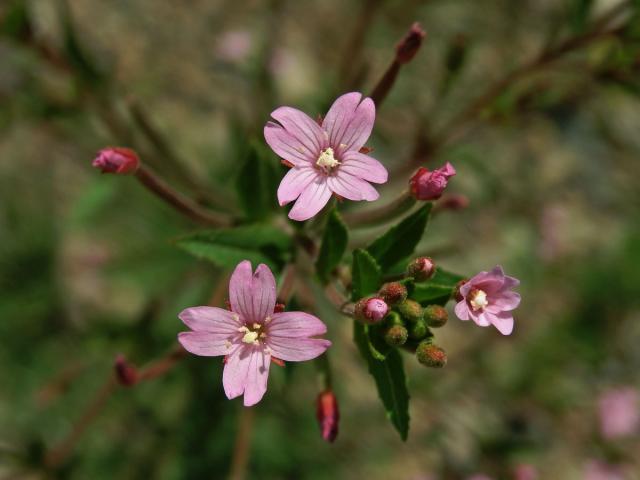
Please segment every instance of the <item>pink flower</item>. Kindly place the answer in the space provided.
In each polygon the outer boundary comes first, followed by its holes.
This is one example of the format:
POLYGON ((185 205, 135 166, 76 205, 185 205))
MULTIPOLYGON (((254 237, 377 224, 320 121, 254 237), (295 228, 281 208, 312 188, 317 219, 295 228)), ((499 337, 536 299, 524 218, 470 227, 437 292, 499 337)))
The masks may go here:
POLYGON ((514 480, 536 480, 539 478, 537 469, 533 465, 525 464, 521 464, 516 466, 514 473, 514 480))
POLYGON ((465 321, 471 319, 480 326, 486 327, 492 324, 504 335, 508 335, 512 332, 514 321, 511 311, 518 307, 520 300, 520 294, 509 290, 519 285, 519 280, 505 275, 501 267, 497 266, 489 272, 484 271, 479 273, 461 286, 459 292, 462 298, 455 307, 455 313, 458 318, 465 321))
POLYGON ((135 172, 139 166, 139 159, 135 151, 127 148, 117 147, 111 147, 99 151, 97 157, 93 160, 92 165, 105 173, 126 174, 135 172))
POLYGON ((636 432, 640 423, 639 398, 638 393, 632 388, 626 387, 607 391, 599 398, 599 408, 600 426, 601 432, 604 438, 610 439, 627 436, 636 432))
POLYGON ((314 216, 326 205, 332 194, 354 201, 364 200, 371 201, 378 199, 379 194, 369 183, 386 183, 388 174, 381 162, 359 151, 371 134, 375 118, 375 105, 369 97, 362 100, 361 93, 353 92, 341 96, 333 103, 321 125, 299 110, 289 107, 281 107, 272 112, 271 117, 280 123, 269 121, 264 128, 264 136, 270 147, 292 168, 281 181, 277 194, 281 206, 296 200, 295 204, 289 213, 289 218, 300 221, 306 220, 314 216))
POLYGON ((230 62, 237 63, 245 61, 251 51, 252 43, 251 33, 246 30, 234 30, 225 32, 221 36, 217 47, 216 52, 222 59, 230 62))
POLYGON ((266 265, 260 264, 253 274, 250 262, 245 260, 237 266, 230 279, 229 292, 231 311, 219 308, 206 306, 187 308, 178 316, 192 331, 179 333, 178 340, 187 351, 199 356, 226 356, 223 377, 223 386, 227 397, 231 399, 244 394, 244 406, 251 406, 259 402, 266 391, 270 363, 272 358, 287 361, 302 361, 312 359, 322 354, 332 344, 326 339, 310 338, 327 332, 325 324, 315 316, 302 312, 286 312, 274 313, 276 302, 276 284, 273 274, 266 265))
POLYGON ((450 177, 456 175, 456 170, 448 161, 444 166, 432 171, 430 171, 424 167, 420 167, 410 180, 410 190, 412 194, 417 200, 428 201, 440 198, 448 183, 450 177))
POLYGON ((624 476, 623 469, 617 466, 607 464, 597 460, 591 460, 585 465, 584 480, 624 480, 624 476))

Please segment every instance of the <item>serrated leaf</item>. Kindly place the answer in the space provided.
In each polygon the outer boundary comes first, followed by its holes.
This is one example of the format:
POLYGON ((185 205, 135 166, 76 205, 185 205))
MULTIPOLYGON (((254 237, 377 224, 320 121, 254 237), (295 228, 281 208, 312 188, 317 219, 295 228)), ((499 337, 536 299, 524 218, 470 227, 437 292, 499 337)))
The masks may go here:
POLYGON ((335 208, 329 213, 323 236, 319 255, 316 264, 316 270, 321 280, 326 283, 332 270, 339 264, 347 247, 348 237, 348 231, 337 210, 335 208))
POLYGON ((374 378, 379 396, 385 409, 387 416, 398 432, 403 440, 407 439, 409 427, 409 394, 401 355, 396 349, 392 349, 387 355, 385 361, 378 361, 371 354, 368 344, 368 339, 364 325, 354 322, 354 340, 360 353, 367 363, 369 372, 374 378))
POLYGON ((429 215, 431 208, 431 203, 427 203, 413 214, 407 217, 398 224, 392 227, 384 234, 367 247, 367 251, 373 256, 381 267, 382 271, 385 272, 400 260, 412 254, 421 239, 427 224, 429 215))
POLYGON ((411 295, 411 298, 424 305, 433 304, 445 305, 450 298, 457 283, 466 277, 444 270, 438 267, 435 274, 430 280, 423 282, 415 282, 411 295))
POLYGON ((379 361, 384 361, 389 353, 393 348, 388 345, 384 340, 381 329, 377 326, 371 326, 365 325, 367 334, 369 351, 374 358, 379 361))
POLYGON ((251 220, 261 219, 267 216, 269 212, 277 208, 277 190, 279 177, 276 165, 264 154, 262 148, 257 145, 251 145, 239 173, 236 183, 240 204, 247 218, 251 220))
POLYGON ((365 296, 376 292, 380 285, 381 279, 381 270, 375 259, 366 251, 362 249, 356 249, 353 254, 352 279, 352 300, 356 301, 365 296))
POLYGON ((201 231, 181 238, 175 242, 178 247, 199 258, 207 260, 221 267, 228 268, 234 268, 241 260, 250 260, 253 264, 264 263, 273 269, 279 270, 285 259, 288 251, 291 247, 291 239, 278 228, 265 225, 250 225, 229 229, 201 231))

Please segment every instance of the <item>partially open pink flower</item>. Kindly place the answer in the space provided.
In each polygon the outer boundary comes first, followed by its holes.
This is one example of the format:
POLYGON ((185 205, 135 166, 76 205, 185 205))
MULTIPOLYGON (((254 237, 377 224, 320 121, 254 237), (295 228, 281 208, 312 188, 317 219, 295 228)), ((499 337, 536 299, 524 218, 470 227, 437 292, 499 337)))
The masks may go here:
POLYGON ((628 387, 610 390, 604 393, 599 400, 599 407, 600 427, 603 437, 610 439, 631 435, 635 433, 640 425, 640 399, 637 391, 632 388, 628 387))
POLYGON ((381 163, 360 151, 371 134, 375 118, 375 106, 370 98, 362 99, 361 93, 353 92, 340 96, 331 107, 321 125, 299 110, 289 107, 280 107, 270 114, 278 123, 269 121, 264 128, 264 136, 270 147, 292 168, 281 181, 277 194, 281 206, 296 200, 295 204, 289 213, 289 218, 300 221, 306 220, 314 216, 326 205, 332 194, 354 201, 364 200, 372 201, 380 196, 370 183, 385 183, 389 174, 381 163))
POLYGON ((411 193, 417 200, 428 201, 440 198, 448 183, 450 177, 456 175, 456 170, 448 161, 443 167, 430 171, 424 167, 420 167, 410 180, 410 189, 411 193))
POLYGON ((510 290, 520 284, 518 280, 504 274, 502 267, 497 266, 489 272, 484 271, 479 273, 461 286, 459 292, 462 298, 455 307, 455 313, 458 318, 465 321, 471 319, 480 326, 486 327, 493 324, 503 335, 508 335, 513 331, 514 320, 511 312, 520 304, 520 295, 510 290))
POLYGON ((276 283, 272 273, 266 265, 260 263, 254 274, 250 261, 243 261, 237 266, 230 279, 229 292, 231 311, 219 308, 206 306, 187 308, 178 316, 192 331, 179 333, 178 340, 187 351, 199 356, 226 356, 223 377, 223 386, 227 397, 231 399, 244 394, 244 406, 251 406, 259 402, 266 391, 270 363, 272 358, 287 361, 302 361, 312 359, 322 354, 332 344, 326 339, 310 338, 327 332, 325 324, 315 316, 302 312, 286 312, 274 313, 276 302, 276 283))
POLYGON ((139 166, 139 159, 135 151, 127 148, 117 147, 110 147, 99 151, 97 157, 93 160, 92 165, 105 173, 126 174, 135 172, 139 166))

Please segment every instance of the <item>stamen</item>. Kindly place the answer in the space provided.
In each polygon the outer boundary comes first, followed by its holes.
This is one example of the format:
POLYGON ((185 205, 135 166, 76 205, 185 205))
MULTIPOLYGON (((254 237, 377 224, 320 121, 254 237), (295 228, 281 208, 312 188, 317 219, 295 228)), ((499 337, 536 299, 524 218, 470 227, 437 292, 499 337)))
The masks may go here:
POLYGON ((267 324, 271 322, 272 318, 270 316, 266 316, 264 320, 264 324, 267 324))
POLYGON ((474 311, 482 309, 488 306, 489 303, 487 298, 487 294, 482 290, 476 289, 471 292, 470 297, 470 303, 474 311))
POLYGON ((258 339, 257 341, 258 335, 258 333, 253 331, 247 331, 243 337, 242 340, 243 343, 252 344, 259 344, 258 339))
POLYGON ((261 324, 255 323, 253 325, 254 330, 255 328, 256 330, 261 328, 261 324))
POLYGON ((316 161, 316 165, 324 169, 330 169, 336 167, 341 163, 334 157, 334 151, 330 146, 320 153, 320 155, 316 161))

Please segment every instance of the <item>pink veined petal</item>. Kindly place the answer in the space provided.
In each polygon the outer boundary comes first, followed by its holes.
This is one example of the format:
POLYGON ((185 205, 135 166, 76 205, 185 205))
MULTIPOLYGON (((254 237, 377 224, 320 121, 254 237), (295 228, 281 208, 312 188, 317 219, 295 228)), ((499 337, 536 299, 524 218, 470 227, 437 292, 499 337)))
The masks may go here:
POLYGON ((457 173, 453 165, 448 162, 441 168, 442 173, 448 176, 453 176, 457 173))
POLYGON ((266 342, 274 357, 287 361, 303 361, 315 358, 325 352, 331 344, 329 340, 310 338, 291 338, 276 336, 268 336, 266 342))
POLYGON ((374 102, 369 98, 365 98, 358 107, 354 113, 352 118, 344 134, 339 143, 347 146, 341 149, 342 152, 353 150, 357 151, 363 146, 370 136, 374 125, 376 112, 374 102))
POLYGON ((253 277, 252 282, 252 320, 258 322, 262 322, 265 318, 273 313, 276 301, 276 282, 272 272, 265 264, 259 264, 253 277))
POLYGON ((505 289, 509 289, 517 287, 520 283, 521 282, 517 279, 513 277, 509 276, 505 276, 503 287, 505 289))
POLYGON ((288 203, 297 199, 304 190, 317 178, 318 174, 314 168, 305 166, 291 168, 283 178, 278 188, 277 195, 280 206, 283 206, 288 203))
POLYGON ((468 310, 470 318, 478 325, 482 327, 487 327, 491 325, 491 321, 487 317, 485 311, 481 310, 477 311, 473 311, 470 307, 468 310))
POLYGON ((321 320, 314 316, 304 312, 299 312, 283 312, 272 315, 272 320, 268 328, 268 335, 281 337, 296 338, 310 337, 324 334, 327 330, 326 325, 321 320))
POLYGON ((223 386, 226 396, 230 399, 236 398, 244 393, 248 373, 250 365, 253 346, 245 345, 241 345, 227 357, 223 372, 223 386))
POLYGON ((461 320, 466 321, 470 319, 468 306, 465 299, 464 301, 464 299, 459 302, 455 305, 454 311, 457 317, 461 320))
POLYGON ((496 295, 496 297, 487 308, 487 310, 496 313, 500 311, 510 311, 515 309, 519 306, 521 299, 520 294, 510 291, 505 291, 496 295))
POLYGON ((227 334, 203 332, 182 332, 178 334, 178 341, 188 352, 201 356, 215 356, 226 355, 231 352, 230 342, 233 343, 234 337, 238 337, 238 332, 227 334))
POLYGON ((219 333, 236 332, 240 324, 234 317, 233 312, 215 307, 201 306, 188 308, 182 311, 178 316, 191 330, 196 331, 219 333))
POLYGON ((369 156, 356 151, 349 151, 343 156, 342 165, 339 167, 340 171, 348 173, 354 176, 367 181, 380 184, 388 181, 388 173, 385 167, 377 160, 369 156))
POLYGON ((307 220, 317 214, 326 204, 331 196, 331 191, 327 186, 325 177, 318 176, 302 193, 298 198, 294 206, 289 213, 289 218, 299 221, 307 220))
POLYGON ((325 117, 322 124, 322 128, 329 134, 329 142, 331 145, 338 146, 363 95, 357 92, 352 92, 343 95, 336 99, 330 108, 325 117))
POLYGON ((317 123, 307 115, 299 110, 289 107, 280 107, 272 112, 271 116, 281 124, 288 133, 296 139, 299 143, 296 148, 303 146, 305 158, 318 158, 320 152, 323 148, 327 141, 326 135, 317 123))
POLYGON ((251 304, 253 276, 252 266, 248 259, 239 263, 236 267, 229 281, 229 300, 233 311, 239 314, 247 321, 254 320, 249 316, 252 312, 252 302, 251 304))
POLYGON ((270 355, 265 355, 262 348, 254 348, 251 353, 250 360, 244 391, 244 406, 248 407, 257 404, 263 397, 267 389, 268 377, 271 358, 270 355))
POLYGON ((497 314, 491 314, 487 312, 485 315, 489 320, 498 330, 501 334, 505 335, 509 335, 512 333, 514 325, 514 320, 512 315, 508 312, 501 312, 497 314))
POLYGON ((327 178, 327 184, 330 190, 338 195, 347 199, 357 201, 362 200, 373 201, 377 199, 379 195, 375 188, 371 186, 368 182, 352 175, 339 169, 337 174, 327 178))
POLYGON ((301 148, 301 142, 297 140, 294 136, 286 131, 282 126, 270 121, 264 126, 264 136, 267 143, 276 154, 285 160, 297 166, 304 166, 314 162, 317 156, 312 154, 317 152, 311 152, 306 148, 301 148))

